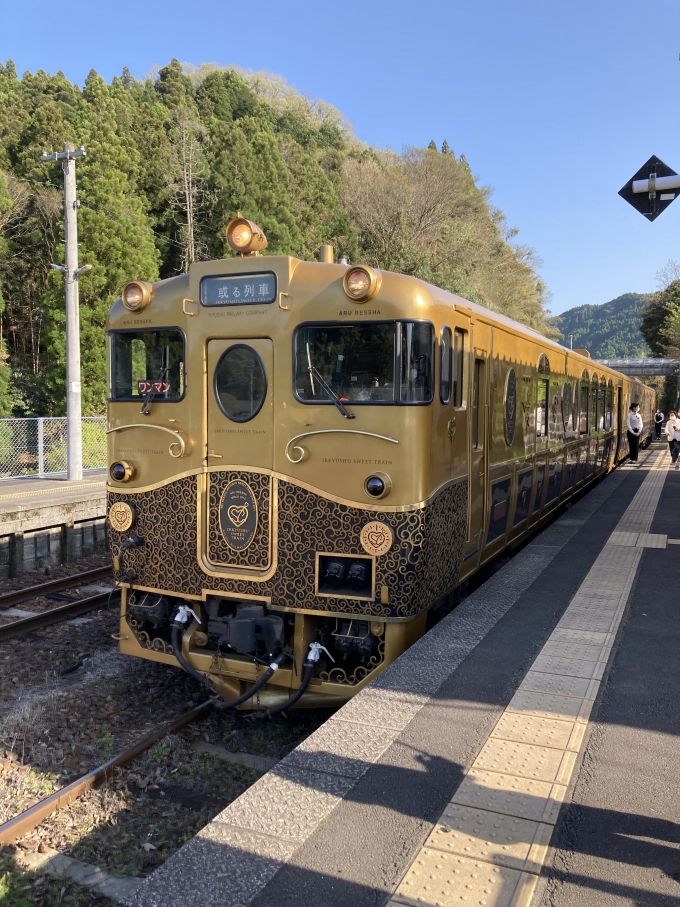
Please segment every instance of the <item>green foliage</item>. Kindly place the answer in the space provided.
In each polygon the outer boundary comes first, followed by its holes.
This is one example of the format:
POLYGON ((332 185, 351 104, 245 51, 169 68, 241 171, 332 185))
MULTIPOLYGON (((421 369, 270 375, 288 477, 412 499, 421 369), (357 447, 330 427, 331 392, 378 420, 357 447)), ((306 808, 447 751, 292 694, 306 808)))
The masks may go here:
POLYGON ((640 358, 649 355, 649 350, 641 324, 649 297, 634 293, 628 293, 602 305, 584 305, 570 309, 552 320, 562 334, 562 344, 569 347, 571 336, 573 348, 587 349, 593 358, 599 359, 628 358, 640 358))
MULTIPOLYGON (((489 192, 477 185, 464 155, 457 159, 447 144, 394 156, 359 145, 343 115, 325 102, 304 97, 276 76, 208 65, 195 68, 174 59, 142 83, 125 70, 108 84, 93 70, 81 89, 62 74, 26 73, 19 79, 12 61, 0 66, 0 415, 60 415, 65 409, 65 325, 63 276, 49 266, 63 261, 62 166, 39 161, 42 151, 61 150, 65 141, 84 146, 88 155, 77 163, 80 263, 93 266, 79 281, 83 406, 86 415, 105 411, 105 319, 109 307, 128 280, 166 278, 186 269, 193 260, 229 256, 223 228, 237 211, 259 223, 269 239, 267 254, 290 254, 309 260, 316 257, 321 242, 330 242, 349 257, 418 276, 549 333, 556 330, 546 322, 546 294, 531 251, 517 244, 501 213, 489 204, 489 192), (434 213, 421 230, 417 220, 429 206, 434 213)), ((92 441, 91 460, 99 456, 92 441)))

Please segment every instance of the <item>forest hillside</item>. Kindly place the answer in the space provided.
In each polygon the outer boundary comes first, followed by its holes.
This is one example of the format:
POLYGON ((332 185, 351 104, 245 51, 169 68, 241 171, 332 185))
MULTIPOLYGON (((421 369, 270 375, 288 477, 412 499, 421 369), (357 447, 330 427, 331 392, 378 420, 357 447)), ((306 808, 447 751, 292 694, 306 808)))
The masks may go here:
POLYGON ((397 153, 365 147, 344 117, 329 104, 300 95, 279 77, 211 65, 189 66, 174 60, 140 81, 125 70, 109 84, 93 70, 81 88, 61 74, 25 73, 20 78, 11 60, 0 66, 0 416, 46 415, 63 413, 65 361, 63 276, 49 265, 63 263, 62 171, 59 164, 40 162, 41 153, 62 150, 64 141, 87 149, 77 165, 80 264, 93 267, 79 279, 84 414, 104 412, 106 395, 104 327, 107 311, 129 279, 157 280, 179 273, 196 260, 231 256, 224 237, 224 226, 237 211, 261 225, 269 239, 268 253, 314 258, 321 242, 329 242, 352 260, 415 275, 556 337, 558 331, 547 321, 546 294, 532 249, 517 243, 516 234, 490 199, 490 189, 480 186, 463 154, 457 155, 447 144, 397 153))
POLYGON ((629 358, 638 358, 650 355, 649 348, 640 330, 642 316, 650 296, 633 293, 628 293, 601 305, 585 305, 569 309, 553 319, 553 323, 558 327, 562 335, 561 343, 569 348, 571 335, 573 348, 586 348, 594 359, 629 358))

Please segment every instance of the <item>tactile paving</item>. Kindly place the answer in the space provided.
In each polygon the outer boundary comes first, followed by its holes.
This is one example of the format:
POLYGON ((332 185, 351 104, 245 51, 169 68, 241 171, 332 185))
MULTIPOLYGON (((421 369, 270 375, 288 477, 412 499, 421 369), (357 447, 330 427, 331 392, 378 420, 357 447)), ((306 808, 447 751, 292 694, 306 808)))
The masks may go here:
POLYGON ((557 626, 551 635, 551 639, 558 640, 568 640, 576 642, 582 642, 594 645, 604 645, 609 643, 613 638, 613 634, 606 632, 599 632, 579 630, 557 626))
POLYGON ((508 773, 521 777, 539 780, 564 783, 569 777, 574 758, 574 754, 559 749, 507 740, 491 736, 487 741, 475 761, 475 768, 508 773))
POLYGON ((530 670, 521 684, 519 689, 537 692, 550 693, 582 699, 589 695, 593 681, 586 678, 581 678, 565 675, 546 673, 530 670))
POLYGON ((526 897, 536 884, 537 876, 457 855, 449 855, 427 847, 420 852, 389 905, 449 907, 466 903, 491 907, 511 907, 517 900, 520 890, 526 887, 526 897))
POLYGON ((576 725, 575 721, 562 720, 534 716, 506 711, 500 718, 493 731, 492 736, 510 740, 544 746, 549 746, 562 749, 568 748, 576 725))
POLYGON ((426 842, 424 847, 431 847, 449 853, 454 853, 521 870, 537 871, 543 862, 552 832, 552 826, 512 816, 508 816, 456 804, 449 804, 426 842))
POLYGON ((543 718, 559 718, 569 720, 574 720, 578 717, 581 707, 582 700, 577 698, 558 695, 551 693, 539 693, 521 689, 514 695, 507 708, 512 711, 543 718))
POLYGON ((590 644, 589 643, 555 639, 547 642, 541 651, 541 656, 551 656, 563 658, 579 659, 587 661, 592 661, 596 662, 600 660, 604 646, 598 643, 590 644))
POLYGON ((637 547, 654 548, 665 549, 667 544, 667 535, 661 534, 641 533, 638 538, 637 543, 637 547))
POLYGON ((628 547, 635 547, 640 533, 634 532, 613 531, 611 534, 606 544, 628 547))
POLYGON ((539 655, 532 665, 532 669, 537 671, 546 673, 563 674, 571 676, 586 678, 594 678, 597 674, 599 661, 586 661, 575 658, 563 658, 555 656, 545 655, 539 655))
POLYGON ((532 820, 554 823, 566 789, 563 785, 526 778, 520 778, 511 774, 472 768, 467 774, 450 802, 532 820))

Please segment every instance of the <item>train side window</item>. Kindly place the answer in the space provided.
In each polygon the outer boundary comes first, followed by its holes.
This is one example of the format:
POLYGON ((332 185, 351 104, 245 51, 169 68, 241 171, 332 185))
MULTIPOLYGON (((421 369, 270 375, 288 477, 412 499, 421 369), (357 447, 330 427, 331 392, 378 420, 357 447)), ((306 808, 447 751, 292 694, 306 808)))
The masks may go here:
POLYGON ((444 326, 441 331, 440 348, 440 399, 443 404, 448 404, 451 399, 452 371, 452 339, 451 330, 448 326, 444 326))
POLYGON ((547 411, 549 387, 549 379, 538 379, 537 409, 536 416, 536 434, 537 438, 543 438, 547 436, 547 411))
POLYGON ((606 407, 606 430, 609 431, 613 429, 613 384, 611 379, 609 379, 607 388, 606 407))
POLYGON ((464 385, 465 363, 465 336, 466 332, 460 329, 455 329, 454 333, 453 356, 453 403, 455 408, 461 408, 464 403, 464 385))
POLYGON ((589 387, 589 381, 588 372, 584 371, 582 375, 580 390, 580 404, 579 427, 579 434, 583 436, 588 434, 588 409, 589 387))
POLYGON ((598 392, 599 382, 596 374, 593 374, 591 383, 590 406, 590 422, 591 432, 596 432, 598 427, 598 392))
POLYGON ((401 374, 400 403, 429 403, 433 400, 434 344, 434 334, 432 325, 428 323, 412 322, 402 322, 401 326, 401 374))
POLYGON ((175 402, 183 397, 185 389, 185 345, 183 333, 176 328, 118 331, 109 333, 110 372, 110 400, 142 400, 152 393, 156 401, 175 402))
POLYGON ((475 359, 474 365, 473 388, 472 449, 480 449, 483 445, 483 440, 481 430, 481 420, 480 416, 483 404, 482 396, 484 385, 484 360, 475 359))
POLYGON ((605 430, 606 414, 606 386, 607 384, 605 376, 601 376, 600 380, 600 384, 598 392, 598 429, 601 431, 605 430))
POLYGON ((562 417, 564 425, 564 429, 565 437, 571 437, 573 433, 572 406, 572 391, 570 383, 565 383, 563 387, 562 398, 562 417))

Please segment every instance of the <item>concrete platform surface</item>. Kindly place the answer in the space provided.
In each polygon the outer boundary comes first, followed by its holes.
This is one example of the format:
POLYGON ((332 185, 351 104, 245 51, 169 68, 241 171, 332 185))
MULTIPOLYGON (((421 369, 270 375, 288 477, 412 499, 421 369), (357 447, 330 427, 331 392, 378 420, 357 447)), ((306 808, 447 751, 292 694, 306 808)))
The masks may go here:
POLYGON ((527 546, 369 686, 227 808, 125 900, 130 907, 225 905, 236 907, 399 907, 469 903, 488 907, 680 904, 680 861, 677 738, 680 728, 678 660, 680 625, 677 547, 637 543, 642 536, 680 538, 680 473, 667 473, 667 446, 655 445, 645 455, 641 469, 618 469, 527 546), (634 544, 623 544, 623 534, 637 534, 634 544))
POLYGON ((0 536, 21 532, 29 532, 70 522, 102 518, 105 514, 106 500, 106 470, 94 470, 87 473, 81 481, 70 482, 64 477, 36 478, 32 477, 0 481, 0 536))

